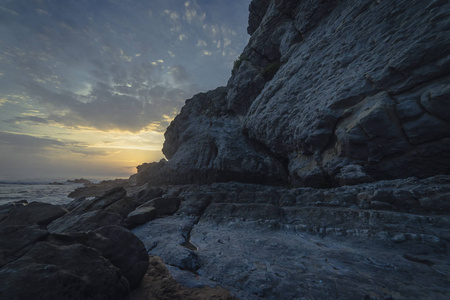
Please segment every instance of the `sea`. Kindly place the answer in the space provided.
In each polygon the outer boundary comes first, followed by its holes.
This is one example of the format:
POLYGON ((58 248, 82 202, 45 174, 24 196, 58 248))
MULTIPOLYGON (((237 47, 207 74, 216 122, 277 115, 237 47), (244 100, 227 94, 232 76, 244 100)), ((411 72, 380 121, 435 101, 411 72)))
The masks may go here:
POLYGON ((60 181, 38 180, 30 180, 14 181, 7 180, 3 181, 0 181, 0 205, 10 202, 25 200, 29 203, 35 201, 62 205, 68 203, 74 199, 68 197, 68 194, 78 188, 83 186, 83 184, 75 183, 59 180, 60 181))

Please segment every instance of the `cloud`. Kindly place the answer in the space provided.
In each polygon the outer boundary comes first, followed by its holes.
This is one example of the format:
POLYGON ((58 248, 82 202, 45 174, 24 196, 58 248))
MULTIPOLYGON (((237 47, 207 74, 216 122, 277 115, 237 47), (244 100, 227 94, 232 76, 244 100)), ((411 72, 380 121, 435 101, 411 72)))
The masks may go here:
POLYGON ((4 150, 8 148, 16 152, 27 153, 27 155, 33 156, 39 153, 43 154, 44 153, 51 156, 50 153, 58 153, 60 156, 62 152, 66 154, 69 152, 75 154, 80 154, 86 156, 104 156, 112 154, 110 150, 90 147, 88 144, 74 141, 66 141, 64 142, 60 140, 48 137, 40 137, 24 134, 4 132, 0 131, 0 149, 4 150))
POLYGON ((6 146, 10 146, 35 149, 44 148, 64 147, 66 145, 60 141, 54 139, 48 138, 36 137, 29 135, 4 132, 0 131, 0 145, 6 146))
MULTIPOLYGON (((45 124, 52 122, 73 128, 89 127, 104 131, 117 130, 121 131, 138 132, 150 126, 159 131, 164 129, 160 128, 160 124, 167 124, 166 116, 173 118, 191 92, 170 86, 164 85, 158 85, 150 87, 139 84, 135 85, 116 85, 112 86, 102 83, 97 83, 87 96, 76 95, 67 91, 59 92, 54 92, 37 84, 27 84, 27 91, 42 105, 46 106, 48 111, 53 112, 44 117, 30 116, 13 118, 15 122, 31 122, 45 124)), ((189 75, 183 66, 178 65, 171 68, 170 74, 175 82, 184 82, 189 79, 189 75)), ((196 89, 190 86, 185 89, 196 89)))
POLYGON ((6 103, 9 102, 8 99, 4 98, 0 98, 0 106, 1 106, 6 103))
MULTIPOLYGON (((85 0, 71 1, 49 0, 7 0, 0 5, 0 20, 2 36, 0 40, 0 92, 1 152, 0 163, 6 162, 6 148, 18 164, 25 157, 32 159, 35 152, 52 154, 47 155, 49 164, 54 157, 68 157, 72 155, 78 158, 88 156, 99 158, 103 155, 112 157, 109 150, 75 142, 68 142, 68 138, 78 138, 81 131, 88 135, 95 135, 151 132, 160 137, 149 136, 148 139, 156 140, 162 145, 162 133, 187 99, 200 92, 215 88, 226 83, 233 62, 241 51, 248 39, 245 29, 247 21, 247 10, 250 0, 236 1, 175 0, 129 1, 104 0, 98 1, 85 0), (22 158, 15 156, 16 148, 25 153, 22 158)), ((152 151, 159 148, 151 144, 152 151)), ((142 142, 143 147, 150 147, 142 142)))
POLYGON ((15 123, 19 123, 44 124, 48 124, 49 122, 50 121, 46 119, 41 117, 33 116, 27 116, 23 117, 16 117, 10 120, 8 120, 8 122, 15 123))
POLYGON ((175 65, 171 67, 170 68, 169 73, 176 81, 176 82, 180 83, 188 81, 190 79, 190 75, 187 71, 185 67, 181 65, 175 65))

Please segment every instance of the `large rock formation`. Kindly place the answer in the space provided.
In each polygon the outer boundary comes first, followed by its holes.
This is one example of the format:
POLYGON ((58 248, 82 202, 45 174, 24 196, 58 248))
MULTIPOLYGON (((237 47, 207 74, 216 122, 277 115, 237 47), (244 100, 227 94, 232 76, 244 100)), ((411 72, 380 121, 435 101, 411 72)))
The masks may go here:
POLYGON ((139 192, 136 199, 157 192, 160 199, 181 197, 180 207, 173 215, 156 219, 156 212, 133 231, 144 243, 150 253, 161 257, 174 277, 182 284, 192 287, 220 284, 242 299, 450 299, 448 244, 450 240, 450 84, 450 1, 425 1, 324 0, 318 1, 253 0, 250 5, 248 32, 251 36, 249 43, 235 63, 228 85, 194 97, 188 101, 166 131, 163 151, 169 161, 141 165, 133 179, 140 184, 149 183, 150 187, 139 192))
MULTIPOLYGON (((131 288, 139 284, 148 264, 146 251, 161 257, 173 277, 181 284, 194 289, 185 290, 171 280, 158 258, 152 257, 145 281, 136 297, 230 299, 230 295, 222 289, 204 289, 201 297, 197 288, 220 285, 242 299, 449 299, 450 174, 450 3, 446 0, 423 1, 325 0, 316 1, 252 0, 248 30, 252 38, 236 62, 227 86, 195 96, 189 100, 167 130, 163 151, 169 160, 142 165, 128 183, 93 199, 78 198, 64 208, 45 205, 16 203, 0 207, 0 298, 23 298, 28 296, 21 283, 32 285, 35 296, 50 299, 65 297, 67 292, 72 298, 125 298, 131 288), (143 244, 127 230, 116 225, 132 228, 143 244)), ((74 195, 87 196, 112 185, 78 190, 74 195)))
POLYGON ((250 41, 235 65, 232 76, 226 87, 195 96, 189 100, 167 130, 163 151, 169 160, 151 172, 143 172, 140 180, 155 183, 207 183, 221 181, 234 181, 264 183, 289 183, 295 186, 327 187, 383 179, 405 178, 411 176, 424 177, 450 173, 450 91, 449 78, 450 62, 449 1, 319 1, 255 0, 251 2, 248 32, 252 35, 250 41), (350 177, 351 181, 342 181, 342 177, 350 177), (350 175, 349 170, 358 170, 350 175))

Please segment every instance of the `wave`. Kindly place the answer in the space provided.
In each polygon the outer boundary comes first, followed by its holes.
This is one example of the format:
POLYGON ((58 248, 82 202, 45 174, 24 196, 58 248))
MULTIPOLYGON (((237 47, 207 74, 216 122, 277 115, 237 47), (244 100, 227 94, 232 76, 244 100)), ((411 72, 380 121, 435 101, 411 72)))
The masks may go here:
POLYGON ((0 181, 0 184, 7 184, 24 185, 38 185, 47 184, 43 182, 30 182, 26 181, 28 182, 22 181, 0 181))

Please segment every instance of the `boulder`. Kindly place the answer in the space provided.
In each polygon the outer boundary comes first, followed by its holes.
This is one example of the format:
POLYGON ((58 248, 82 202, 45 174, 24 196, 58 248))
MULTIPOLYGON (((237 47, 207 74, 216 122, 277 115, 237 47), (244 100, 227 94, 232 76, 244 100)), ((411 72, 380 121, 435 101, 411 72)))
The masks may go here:
POLYGON ((70 202, 67 207, 72 208, 70 212, 87 212, 106 208, 110 206, 116 202, 123 199, 126 195, 126 189, 120 186, 109 190, 102 195, 98 196, 91 200, 83 199, 78 199, 74 200, 74 204, 78 204, 77 206, 73 205, 72 206, 70 202))
POLYGON ((184 198, 178 197, 168 197, 164 198, 161 197, 150 200, 137 208, 150 207, 155 207, 159 215, 171 215, 175 213, 179 208, 183 199, 184 198))
POLYGON ((0 222, 6 218, 7 218, 9 211, 17 207, 26 205, 29 203, 25 200, 21 200, 21 201, 10 202, 2 205, 0 205, 0 222))
POLYGON ((134 208, 134 204, 132 198, 126 197, 126 189, 120 186, 112 189, 106 192, 102 195, 98 196, 93 199, 87 199, 84 197, 80 197, 67 204, 66 208, 70 210, 68 214, 60 218, 49 224, 48 228, 50 232, 55 233, 85 231, 94 230, 107 225, 123 225, 123 220, 134 208))
POLYGON ((139 225, 144 224, 158 217, 158 211, 155 207, 151 206, 146 206, 144 207, 139 207, 130 213, 128 215, 125 221, 125 225, 126 223, 128 228, 133 228, 139 225))
POLYGON ((66 214, 68 211, 61 206, 47 203, 36 202, 32 202, 26 205, 19 205, 15 206, 10 210, 8 212, 8 216, 0 222, 0 226, 21 225, 30 225, 34 224, 43 225, 47 225, 58 218, 66 214))
POLYGON ((136 205, 133 198, 129 197, 123 197, 123 198, 113 203, 105 209, 106 211, 110 212, 117 213, 123 217, 124 218, 126 218, 130 212, 134 210, 136 205))
POLYGON ((149 265, 147 252, 142 242, 133 234, 128 230, 122 227, 116 226, 105 226, 88 233, 75 236, 78 241, 86 246, 93 248, 99 251, 103 257, 107 259, 116 267, 120 269, 122 275, 127 279, 131 289, 135 288, 139 285, 142 278, 146 272, 149 265))
POLYGON ((38 242, 24 255, 0 269, 0 299, 7 299, 122 299, 126 299, 130 288, 127 280, 123 277, 118 269, 112 265, 110 261, 102 257, 96 249, 79 244, 65 246, 57 245, 46 242, 38 242))
POLYGON ((37 242, 46 239, 49 234, 47 230, 41 228, 37 225, 23 227, 25 226, 0 226, 0 268, 12 261, 20 257, 29 250, 32 245, 37 242))
MULTIPOLYGON (((164 191, 161 187, 150 187, 152 188, 147 188, 140 191, 135 195, 135 198, 134 203, 136 207, 141 205, 151 200, 156 198, 161 197, 164 191)), ((139 171, 139 166, 138 169, 139 171)))
POLYGON ((78 213, 71 212, 58 219, 54 221, 48 225, 48 230, 52 233, 75 232, 81 232, 93 230, 97 229, 104 226, 111 225, 121 225, 123 222, 123 218, 119 214, 102 210, 96 210, 88 212, 77 214, 78 213))
MULTIPOLYGON (((32 215, 32 207, 36 208, 37 216, 41 216, 42 205, 30 205, 22 216, 18 214, 15 206, 9 211, 10 216, 18 217, 22 221, 14 225, 4 222, 0 226, 0 279, 2 283, 0 287, 0 299, 28 299, 32 298, 47 299, 126 299, 130 289, 137 287, 148 268, 148 254, 142 242, 128 230, 122 227, 108 225, 122 219, 119 215, 104 211, 94 211, 78 215, 70 213, 65 215, 48 226, 54 233, 50 233, 41 223, 49 218, 36 217, 33 219, 27 216, 32 215), (70 232, 62 234, 57 232, 70 232), (95 231, 86 231, 90 229, 95 231)), ((11 219, 8 214, 7 220, 11 219)))

